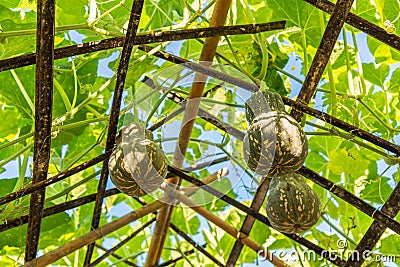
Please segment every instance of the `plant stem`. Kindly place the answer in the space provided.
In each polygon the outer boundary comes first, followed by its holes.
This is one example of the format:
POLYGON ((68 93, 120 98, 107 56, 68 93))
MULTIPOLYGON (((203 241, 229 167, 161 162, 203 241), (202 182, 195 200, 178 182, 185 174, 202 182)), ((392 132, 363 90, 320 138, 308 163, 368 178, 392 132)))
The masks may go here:
POLYGON ((302 29, 301 32, 301 38, 303 51, 304 63, 304 72, 307 73, 309 68, 308 67, 308 58, 307 49, 306 34, 304 29, 302 29))
POLYGON ((78 91, 78 83, 77 70, 75 64, 74 58, 72 58, 71 61, 73 73, 74 81, 74 97, 72 102, 71 107, 70 109, 75 107, 77 99, 78 91))
POLYGON ((351 26, 350 29, 352 36, 353 41, 356 55, 356 59, 358 66, 358 70, 357 72, 360 79, 362 91, 361 94, 361 96, 365 96, 367 92, 366 87, 365 79, 364 79, 362 63, 358 47, 358 45, 354 30, 353 26, 352 28, 351 26))
POLYGON ((33 142, 31 142, 23 148, 18 151, 7 158, 0 162, 0 168, 2 167, 19 156, 23 153, 29 150, 33 147, 33 142))
MULTIPOLYGON (((27 169, 30 151, 28 149, 24 154, 24 158, 22 163, 19 167, 19 176, 17 181, 12 191, 13 192, 15 192, 22 188, 24 183, 26 170, 27 169)), ((0 221, 7 220, 8 216, 10 216, 15 209, 19 200, 15 200, 11 202, 5 205, 5 206, 2 210, 0 217, 0 221)))
POLYGON ((13 77, 26 101, 28 105, 31 110, 32 114, 28 114, 33 120, 34 113, 35 115, 35 110, 34 105, 31 99, 22 83, 14 69, 11 69, 10 71, 13 77))
POLYGON ((380 116, 375 113, 375 111, 370 108, 362 99, 358 99, 358 100, 373 116, 386 128, 390 131, 396 132, 400 132, 400 129, 396 129, 394 128, 390 125, 385 122, 380 116))
POLYGON ((345 233, 334 224, 329 221, 329 219, 327 219, 324 215, 323 213, 321 216, 321 217, 323 220, 324 221, 337 232, 341 235, 348 241, 354 245, 357 246, 357 243, 345 233))
POLYGON ((65 107, 67 111, 67 112, 71 111, 71 104, 65 91, 61 85, 56 78, 55 80, 54 78, 54 87, 56 88, 60 95, 63 101, 65 107))
POLYGON ((30 134, 26 134, 18 138, 8 142, 1 145, 0 146, 0 150, 4 149, 15 144, 23 141, 31 137, 33 137, 34 134, 32 133, 28 133, 30 134))

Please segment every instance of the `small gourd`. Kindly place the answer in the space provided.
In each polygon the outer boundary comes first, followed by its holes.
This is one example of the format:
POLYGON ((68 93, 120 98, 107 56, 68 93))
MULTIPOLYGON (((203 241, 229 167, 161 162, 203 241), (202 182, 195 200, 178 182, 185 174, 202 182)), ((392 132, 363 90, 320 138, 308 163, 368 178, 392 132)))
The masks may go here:
POLYGON ((150 193, 158 189, 163 182, 167 174, 167 160, 163 151, 153 141, 152 133, 146 129, 142 124, 137 123, 133 123, 128 126, 122 127, 116 139, 116 147, 112 153, 109 160, 109 169, 111 180, 116 187, 122 192, 130 196, 140 197, 150 193))
POLYGON ((303 131, 298 122, 285 112, 283 103, 280 95, 272 92, 265 91, 254 94, 246 103, 246 117, 251 123, 243 141, 244 158, 249 168, 259 175, 266 175, 270 177, 279 177, 296 171, 303 165, 308 153, 308 144, 307 139, 303 131))
POLYGON ((321 214, 321 204, 317 195, 306 183, 303 177, 294 173, 278 178, 272 178, 269 188, 269 194, 266 208, 267 216, 273 228, 281 232, 288 233, 297 233, 302 232, 310 228, 315 224, 316 224, 321 214))
POLYGON ((250 124, 258 114, 266 113, 272 111, 277 111, 281 112, 286 113, 284 104, 281 96, 277 93, 272 92, 263 90, 264 91, 259 91, 255 93, 246 101, 245 106, 245 111, 246 119, 250 124))

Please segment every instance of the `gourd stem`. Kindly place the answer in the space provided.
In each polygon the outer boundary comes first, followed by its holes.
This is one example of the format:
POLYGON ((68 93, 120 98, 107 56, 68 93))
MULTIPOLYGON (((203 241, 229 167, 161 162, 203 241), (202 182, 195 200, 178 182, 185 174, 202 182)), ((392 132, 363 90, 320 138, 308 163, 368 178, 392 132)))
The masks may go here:
POLYGON ((334 224, 329 221, 330 220, 326 218, 324 214, 322 214, 321 217, 323 220, 324 221, 332 228, 341 235, 348 241, 354 245, 357 246, 357 243, 345 233, 334 224))

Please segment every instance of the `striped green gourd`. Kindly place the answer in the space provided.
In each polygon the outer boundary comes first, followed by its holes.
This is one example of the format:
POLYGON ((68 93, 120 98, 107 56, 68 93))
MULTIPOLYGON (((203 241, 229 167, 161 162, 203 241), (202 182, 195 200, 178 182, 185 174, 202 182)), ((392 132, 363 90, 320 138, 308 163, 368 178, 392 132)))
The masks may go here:
POLYGON ((160 187, 167 174, 167 161, 164 152, 153 141, 152 133, 144 128, 143 124, 133 123, 131 125, 122 127, 116 139, 116 147, 112 153, 109 160, 109 169, 111 180, 116 187, 122 192, 128 195, 138 197, 143 196, 156 190, 160 187))
POLYGON ((243 143, 244 156, 248 167, 258 174, 273 177, 279 177, 296 171, 303 165, 308 153, 308 144, 307 139, 303 131, 298 122, 285 112, 283 103, 279 94, 265 91, 254 94, 246 103, 246 116, 251 122, 250 126, 245 136, 243 143), (258 109, 256 105, 260 105, 258 109))
POLYGON ((285 112, 285 108, 284 104, 280 95, 276 93, 268 91, 260 91, 255 93, 246 101, 245 106, 245 111, 247 122, 251 123, 257 115, 268 112, 273 111, 285 112))
POLYGON ((321 204, 317 195, 306 183, 303 177, 294 173, 278 178, 272 178, 269 188, 269 194, 266 207, 267 216, 273 228, 281 232, 288 233, 297 233, 302 232, 310 228, 316 224, 321 214, 321 204))

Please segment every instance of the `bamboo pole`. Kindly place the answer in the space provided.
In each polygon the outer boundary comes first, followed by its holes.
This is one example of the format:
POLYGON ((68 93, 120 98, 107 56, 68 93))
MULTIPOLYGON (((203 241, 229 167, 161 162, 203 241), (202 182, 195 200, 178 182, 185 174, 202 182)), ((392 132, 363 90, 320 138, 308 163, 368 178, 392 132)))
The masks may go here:
MULTIPOLYGON (((181 168, 184 160, 184 156, 186 152, 194 124, 194 122, 198 112, 200 103, 199 99, 202 97, 205 85, 205 82, 208 76, 203 74, 204 73, 197 72, 188 97, 188 101, 185 109, 178 140, 178 144, 175 151, 172 164, 176 167, 181 168)), ((145 267, 148 267, 154 265, 159 261, 172 215, 173 207, 166 204, 160 211, 158 215, 156 224, 150 245, 149 252, 146 260, 145 267)), ((217 0, 213 12, 210 23, 210 27, 214 27, 223 26, 225 22, 231 2, 231 0, 217 0)), ((212 62, 219 42, 219 36, 215 36, 206 38, 200 57, 200 62, 212 62)), ((180 181, 179 177, 174 177, 169 179, 169 182, 180 185, 180 181)))

